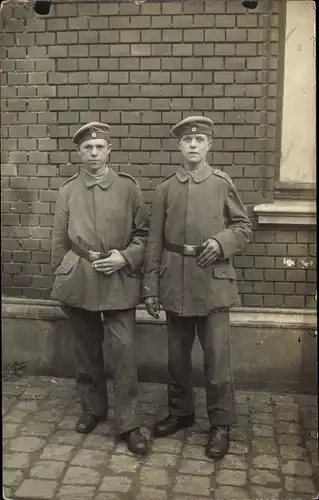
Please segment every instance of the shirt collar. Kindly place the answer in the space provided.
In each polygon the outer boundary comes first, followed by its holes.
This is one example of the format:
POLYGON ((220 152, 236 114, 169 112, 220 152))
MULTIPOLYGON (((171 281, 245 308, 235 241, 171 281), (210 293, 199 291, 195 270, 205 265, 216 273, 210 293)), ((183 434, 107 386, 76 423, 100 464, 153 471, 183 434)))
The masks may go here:
POLYGON ((85 185, 85 186, 89 188, 96 185, 100 186, 103 189, 107 189, 113 182, 115 175, 114 171, 109 167, 107 171, 106 171, 104 175, 95 177, 94 175, 91 175, 84 169, 81 170, 80 177, 85 185))
POLYGON ((199 183, 204 181, 205 180, 211 175, 212 175, 212 169, 208 163, 206 163, 204 167, 203 167, 198 170, 191 172, 185 171, 184 167, 183 166, 179 167, 179 168, 176 173, 177 178, 182 182, 187 182, 190 178, 191 177, 194 181, 195 183, 199 183))

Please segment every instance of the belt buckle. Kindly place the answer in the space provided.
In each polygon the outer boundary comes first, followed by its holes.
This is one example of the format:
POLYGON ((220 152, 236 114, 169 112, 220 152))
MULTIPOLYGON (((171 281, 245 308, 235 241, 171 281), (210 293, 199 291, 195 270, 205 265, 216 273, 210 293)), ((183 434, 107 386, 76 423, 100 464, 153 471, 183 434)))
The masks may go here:
POLYGON ((194 245, 184 245, 184 254, 187 256, 196 256, 196 246, 194 245))
POLYGON ((92 262, 96 260, 99 260, 101 256, 100 252, 91 251, 87 252, 89 253, 89 258, 91 262, 92 260, 92 262))

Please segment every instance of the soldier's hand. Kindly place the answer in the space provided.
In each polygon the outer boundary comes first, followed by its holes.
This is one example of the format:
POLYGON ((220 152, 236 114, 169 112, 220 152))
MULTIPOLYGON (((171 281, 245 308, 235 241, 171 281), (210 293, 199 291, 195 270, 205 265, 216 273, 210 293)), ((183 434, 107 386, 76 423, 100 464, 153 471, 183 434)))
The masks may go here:
POLYGON ((117 250, 115 249, 110 251, 111 255, 107 258, 94 261, 92 265, 96 270, 98 272, 102 272, 107 275, 109 275, 121 269, 127 265, 127 262, 124 256, 117 250))
POLYGON ((145 299, 145 303, 147 310, 147 311, 150 315, 156 319, 159 319, 159 313, 160 307, 159 298, 155 296, 153 296, 145 299))
POLYGON ((220 257, 222 253, 222 250, 220 244, 214 239, 208 239, 201 245, 205 248, 204 249, 197 259, 198 265, 202 267, 210 265, 220 257))

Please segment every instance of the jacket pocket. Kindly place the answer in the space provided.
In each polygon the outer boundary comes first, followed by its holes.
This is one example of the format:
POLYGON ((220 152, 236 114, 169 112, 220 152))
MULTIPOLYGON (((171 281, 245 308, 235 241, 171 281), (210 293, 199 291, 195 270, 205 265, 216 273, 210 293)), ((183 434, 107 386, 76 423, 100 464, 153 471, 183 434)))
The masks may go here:
POLYGON ((62 261, 62 262, 58 268, 56 270, 54 274, 57 275, 68 275, 72 270, 76 264, 78 262, 69 260, 69 261, 66 262, 62 261))
POLYGON ((225 267, 214 267, 213 270, 213 274, 214 278, 221 279, 237 280, 236 279, 236 273, 233 267, 227 266, 223 266, 225 267))
POLYGON ((123 268, 123 271, 128 277, 137 279, 141 280, 143 278, 143 274, 141 270, 133 271, 127 266, 123 268))
POLYGON ((162 278, 164 277, 167 271, 167 265, 161 265, 159 271, 159 277, 162 278))
POLYGON ((82 296, 84 287, 81 270, 79 268, 79 263, 80 257, 75 254, 70 250, 64 257, 62 262, 59 267, 55 271, 55 279, 52 290, 51 297, 55 299, 77 307, 81 307, 82 296))

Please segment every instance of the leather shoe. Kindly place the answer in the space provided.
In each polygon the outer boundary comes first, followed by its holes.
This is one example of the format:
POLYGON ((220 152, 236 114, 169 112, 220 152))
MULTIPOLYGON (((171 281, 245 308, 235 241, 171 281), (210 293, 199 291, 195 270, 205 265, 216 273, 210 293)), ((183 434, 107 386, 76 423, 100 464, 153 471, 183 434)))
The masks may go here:
POLYGON ((141 433, 139 427, 134 429, 126 432, 121 435, 121 436, 127 444, 128 450, 135 454, 142 455, 144 455, 148 453, 148 444, 147 440, 143 434, 141 433))
POLYGON ((76 430, 78 433, 87 434, 93 431, 93 429, 97 426, 99 422, 106 420, 106 415, 97 416, 90 414, 85 414, 80 417, 77 422, 76 426, 76 430))
POLYGON ((154 429, 154 435, 157 437, 163 437, 171 435, 175 433, 181 429, 190 427, 194 425, 195 419, 195 415, 193 414, 185 416, 175 416, 170 414, 164 419, 156 423, 154 429))
POLYGON ((208 442, 206 446, 206 453, 207 457, 217 460, 221 459, 225 456, 229 449, 229 440, 230 442, 229 433, 230 429, 229 426, 212 426, 210 430, 208 442))

